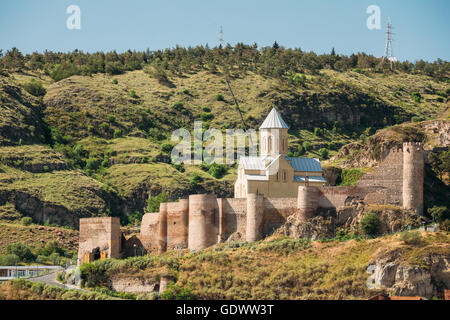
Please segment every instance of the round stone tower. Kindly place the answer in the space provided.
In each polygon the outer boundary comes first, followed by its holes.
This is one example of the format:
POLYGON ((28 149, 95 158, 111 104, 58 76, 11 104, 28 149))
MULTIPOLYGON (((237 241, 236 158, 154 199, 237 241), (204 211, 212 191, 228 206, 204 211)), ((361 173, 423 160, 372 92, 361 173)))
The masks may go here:
POLYGON ((408 142, 403 144, 403 207, 406 209, 412 209, 418 214, 423 215, 423 195, 424 173, 424 152, 422 143, 414 142, 408 142))
POLYGON ((217 200, 215 195, 189 195, 189 224, 188 247, 191 250, 203 249, 215 243, 215 232, 214 217, 216 204, 217 200))
POLYGON ((167 203, 161 203, 158 218, 158 248, 160 252, 165 252, 167 249, 167 203))
POLYGON ((318 207, 319 194, 319 190, 317 187, 309 186, 299 186, 298 189, 297 210, 298 214, 298 219, 302 221, 306 221, 311 218, 312 218, 314 214, 318 207))
POLYGON ((264 199, 263 195, 255 194, 247 194, 247 216, 246 237, 246 241, 251 242, 257 241, 262 239, 263 233, 263 227, 264 203, 264 199))

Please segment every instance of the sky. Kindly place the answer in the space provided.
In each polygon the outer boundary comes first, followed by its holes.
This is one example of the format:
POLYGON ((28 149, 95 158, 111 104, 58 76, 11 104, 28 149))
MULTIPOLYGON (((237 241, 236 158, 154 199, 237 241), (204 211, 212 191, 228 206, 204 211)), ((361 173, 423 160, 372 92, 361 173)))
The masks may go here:
POLYGON ((432 61, 438 58, 450 61, 450 43, 449 39, 450 23, 450 0, 271 0, 125 0, 0 0, 0 49, 6 50, 15 47, 25 53, 48 50, 65 52, 77 49, 87 52, 115 50, 121 52, 128 50, 155 50, 169 48, 179 45, 183 47, 201 45, 217 46, 219 42, 219 30, 222 25, 224 42, 233 45, 239 42, 250 44, 257 43, 259 47, 272 45, 276 40, 281 46, 328 54, 334 46, 337 55, 365 52, 379 57, 383 55, 385 43, 385 26, 389 16, 394 27, 393 54, 400 60, 416 61, 421 59, 432 61), (365 23, 370 15, 366 11, 370 5, 377 5, 380 9, 381 30, 370 30, 365 23), (81 11, 81 29, 69 29, 65 23, 71 15, 65 12, 70 5, 77 5, 81 11))

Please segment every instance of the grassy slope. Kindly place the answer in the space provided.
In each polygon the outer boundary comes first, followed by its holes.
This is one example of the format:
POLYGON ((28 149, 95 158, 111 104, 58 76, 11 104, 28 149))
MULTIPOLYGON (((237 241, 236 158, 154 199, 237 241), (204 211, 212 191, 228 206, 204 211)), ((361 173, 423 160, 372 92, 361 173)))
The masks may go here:
MULTIPOLYGON (((231 168, 225 177, 217 179, 196 167, 185 166, 185 172, 178 172, 169 164, 156 158, 161 155, 161 144, 169 143, 171 131, 179 127, 192 128, 192 119, 199 119, 203 107, 208 107, 214 117, 209 123, 210 128, 241 128, 240 119, 222 76, 203 72, 172 78, 173 87, 162 85, 142 71, 134 71, 116 76, 97 74, 91 77, 77 75, 53 84, 49 77, 32 74, 15 74, 0 79, 0 88, 2 115, 0 122, 0 191, 8 192, 20 190, 46 201, 89 215, 102 213, 109 208, 104 190, 110 190, 113 197, 131 200, 149 190, 152 195, 167 190, 174 198, 194 192, 215 192, 220 195, 232 195, 235 169, 231 168), (51 126, 56 127, 72 141, 72 145, 80 144, 99 164, 109 152, 108 167, 90 177, 78 170, 73 170, 63 155, 42 145, 45 141, 45 128, 42 118, 51 126), (23 85, 33 78, 41 81, 48 90, 43 100, 34 97, 25 92, 23 85), (147 137, 149 128, 156 128, 167 135, 160 141, 147 137), (193 187, 188 181, 194 171, 205 179, 198 187, 193 187), (124 138, 113 138, 114 130, 122 130, 124 138), (186 111, 175 110, 172 106, 180 101, 186 111), (220 92, 226 101, 217 101, 216 96, 220 92), (18 146, 20 142, 29 145, 18 146)), ((370 108, 371 101, 388 106, 409 116, 413 113, 424 118, 437 118, 449 105, 437 101, 438 93, 445 91, 446 86, 425 76, 394 74, 387 75, 323 70, 321 77, 308 75, 305 87, 287 85, 277 80, 250 73, 241 78, 233 79, 231 83, 249 126, 256 129, 273 106, 277 106, 290 125, 290 145, 292 150, 305 141, 311 142, 312 148, 305 156, 318 157, 318 150, 332 142, 337 146, 329 153, 336 156, 339 146, 357 140, 366 127, 362 124, 351 126, 355 131, 327 130, 323 136, 315 136, 312 131, 317 124, 317 116, 331 108, 345 118, 347 110, 341 106, 350 103, 356 108, 370 108), (420 91, 423 97, 420 103, 414 103, 410 93, 420 91), (365 98, 368 106, 360 105, 365 98)), ((9 199, 2 199, 0 205, 7 203, 9 199)))
POLYGON ((78 232, 70 229, 44 226, 35 225, 23 226, 22 224, 0 221, 0 255, 5 254, 7 245, 12 243, 21 242, 26 244, 33 248, 42 243, 46 244, 53 240, 57 240, 61 248, 74 255, 78 248, 78 232))
POLYGON ((224 244, 179 257, 177 252, 169 252, 157 257, 130 258, 125 260, 99 262, 111 277, 147 277, 152 280, 158 274, 175 274, 177 278, 176 285, 190 287, 198 299, 365 299, 381 291, 367 289, 366 282, 368 275, 366 271, 368 264, 377 258, 393 254, 399 263, 411 265, 424 265, 424 258, 434 254, 450 255, 449 232, 439 233, 421 233, 424 239, 420 245, 407 245, 399 240, 399 235, 392 235, 370 240, 352 240, 344 242, 305 242, 301 240, 277 238, 275 237, 254 243, 232 243, 231 248, 224 244))

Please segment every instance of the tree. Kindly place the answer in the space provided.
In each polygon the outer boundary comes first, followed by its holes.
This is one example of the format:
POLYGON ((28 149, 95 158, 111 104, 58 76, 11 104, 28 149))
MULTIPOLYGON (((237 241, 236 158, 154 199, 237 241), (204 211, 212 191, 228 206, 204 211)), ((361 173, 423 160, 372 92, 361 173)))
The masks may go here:
POLYGON ((226 166, 222 164, 213 163, 209 166, 208 173, 217 179, 219 179, 223 177, 227 172, 227 168, 226 166))
POLYGON ((150 197, 149 196, 147 207, 147 211, 150 212, 159 212, 160 204, 160 203, 167 202, 168 200, 168 196, 166 192, 163 192, 156 196, 150 197))
POLYGON ((448 219, 450 219, 450 211, 447 207, 443 206, 437 207, 439 206, 435 206, 433 207, 428 209, 427 211, 433 218, 436 222, 440 223, 448 219))
POLYGON ((360 224, 360 228, 363 233, 364 234, 370 236, 374 236, 378 234, 380 230, 381 224, 381 222, 377 214, 373 212, 369 212, 361 219, 360 224))
POLYGON ((441 180, 445 173, 446 174, 450 174, 450 151, 446 150, 448 151, 443 151, 439 154, 432 152, 428 153, 428 158, 431 168, 441 180))
POLYGON ((17 255, 20 261, 27 262, 31 261, 34 259, 34 255, 32 253, 30 248, 26 245, 21 242, 16 242, 18 243, 9 244, 6 249, 7 254, 12 254, 17 255))
POLYGON ((203 180, 203 178, 197 173, 195 172, 191 174, 189 182, 193 187, 197 187, 203 180))
POLYGON ((15 47, 10 50, 8 50, 3 58, 4 64, 7 69, 13 69, 20 70, 24 68, 25 59, 21 52, 15 47))

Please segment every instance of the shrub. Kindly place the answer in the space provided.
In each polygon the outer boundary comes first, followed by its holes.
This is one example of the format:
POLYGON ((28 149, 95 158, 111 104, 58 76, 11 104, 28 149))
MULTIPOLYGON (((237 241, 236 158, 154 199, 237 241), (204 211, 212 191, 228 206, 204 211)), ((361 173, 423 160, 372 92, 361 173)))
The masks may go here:
POLYGON ((37 295, 41 295, 45 287, 44 283, 38 282, 36 282, 32 284, 30 290, 31 292, 37 295))
POLYGON ((59 241, 54 240, 52 241, 51 241, 44 246, 39 249, 38 252, 39 256, 38 259, 43 258, 46 260, 51 254, 56 253, 59 255, 64 255, 65 253, 64 249, 61 248, 58 242, 59 241))
POLYGON ((207 112, 207 113, 211 112, 211 109, 209 108, 210 107, 204 106, 202 107, 202 111, 207 112))
POLYGON ((304 141, 306 142, 302 142, 304 143, 302 144, 304 149, 307 151, 310 151, 311 149, 311 145, 308 141, 304 141))
POLYGON ((115 116, 113 115, 108 115, 108 120, 110 123, 114 123, 116 120, 115 116))
POLYGON ((129 93, 129 95, 130 97, 135 99, 139 98, 135 91, 132 89, 131 89, 129 93))
POLYGON ((147 211, 150 212, 159 212, 160 204, 161 203, 166 202, 168 201, 168 197, 167 193, 163 192, 159 194, 160 195, 150 197, 148 200, 147 207, 147 211))
POLYGON ((182 102, 175 102, 172 106, 172 108, 178 111, 182 111, 184 108, 184 106, 182 102))
POLYGON ((319 154, 322 159, 328 159, 329 155, 329 153, 328 149, 324 148, 322 148, 319 150, 319 154))
POLYGON ((171 153, 171 152, 174 147, 173 145, 169 143, 166 143, 162 145, 162 151, 165 153, 171 153))
POLYGON ((185 172, 185 171, 184 167, 182 163, 178 164, 173 164, 173 166, 177 171, 181 172, 185 172))
POLYGON ((5 266, 13 266, 20 261, 19 257, 15 254, 7 254, 1 257, 0 258, 0 265, 5 266))
POLYGON ((191 174, 189 181, 192 186, 197 187, 203 180, 203 178, 197 173, 195 172, 191 174))
POLYGON ((188 287, 183 287, 178 285, 173 282, 170 282, 167 287, 165 291, 161 293, 161 299, 166 300, 194 300, 195 296, 192 292, 192 288, 188 287))
POLYGON ((213 163, 209 166, 208 173, 211 175, 215 178, 218 179, 222 178, 227 172, 228 170, 227 166, 222 164, 213 163))
POLYGON ((166 138, 166 136, 156 128, 150 128, 148 132, 148 135, 155 141, 160 141, 166 138))
POLYGON ((8 254, 12 254, 17 255, 20 261, 28 262, 33 260, 34 259, 34 255, 32 253, 30 248, 26 245, 20 242, 16 242, 18 243, 9 244, 6 248, 6 253, 8 254))
POLYGON ((414 102, 419 103, 421 102, 422 98, 421 94, 419 93, 421 92, 413 92, 411 95, 414 101, 414 102))
POLYGON ((319 128, 315 127, 314 130, 314 135, 318 136, 319 137, 323 135, 323 130, 319 128))
POLYGON ((421 235, 420 232, 416 231, 409 232, 407 231, 400 234, 400 240, 404 242, 405 244, 414 245, 418 245, 422 243, 422 239, 423 240, 421 235))
POLYGON ((21 220, 21 224, 25 226, 27 226, 31 224, 32 224, 32 218, 30 217, 23 217, 21 220))
POLYGON ((430 215, 432 216, 435 221, 439 223, 444 221, 450 219, 450 211, 447 207, 443 206, 437 207, 439 206, 435 206, 431 208, 430 208, 427 210, 430 215))
POLYGON ((141 212, 137 211, 135 211, 135 212, 127 216, 128 224, 129 225, 139 225, 140 221, 141 221, 143 216, 141 212))
POLYGON ((103 132, 104 130, 105 132, 109 130, 109 124, 105 122, 103 122, 100 124, 100 128, 103 132))
POLYGON ((213 114, 205 112, 202 112, 200 115, 200 119, 205 122, 212 120, 214 118, 213 114))
POLYGON ((117 79, 113 79, 112 83, 117 85, 118 84, 118 80, 117 79))
POLYGON ((221 94, 217 94, 215 98, 217 102, 218 101, 225 101, 224 96, 221 94))
POLYGON ((40 82, 36 82, 35 80, 31 80, 31 81, 27 83, 24 85, 24 89, 29 93, 34 96, 43 96, 46 94, 46 90, 40 82))
POLYGON ((450 219, 448 219, 446 220, 441 223, 440 224, 440 229, 444 231, 450 231, 450 219))
POLYGON ((363 234, 370 236, 374 236, 378 234, 380 230, 381 224, 381 222, 377 214, 373 212, 369 212, 361 219, 360 224, 360 228, 363 234))
POLYGON ((119 138, 123 136, 123 131, 120 129, 116 129, 114 132, 114 138, 119 138))
POLYGON ((442 97, 437 97, 436 101, 441 103, 445 101, 444 100, 442 97))
POLYGON ((422 117, 418 116, 413 116, 411 119, 412 122, 418 122, 422 121, 422 117))
POLYGON ((343 169, 340 173, 336 181, 336 185, 347 186, 352 186, 356 185, 356 184, 364 174, 364 172, 358 169, 343 169))
POLYGON ((61 261, 61 257, 60 256, 57 252, 53 252, 49 257, 49 262, 50 260, 52 264, 56 265, 61 261))

